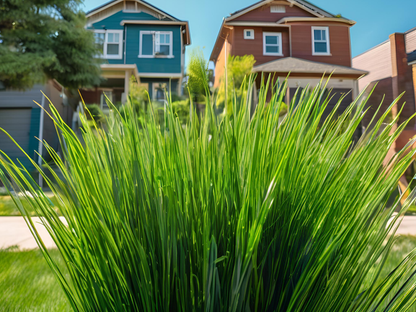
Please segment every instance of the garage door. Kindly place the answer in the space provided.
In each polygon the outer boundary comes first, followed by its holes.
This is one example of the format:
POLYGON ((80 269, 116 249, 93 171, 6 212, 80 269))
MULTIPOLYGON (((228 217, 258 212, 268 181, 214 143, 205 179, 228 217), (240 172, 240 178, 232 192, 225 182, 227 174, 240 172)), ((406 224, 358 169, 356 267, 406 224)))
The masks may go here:
MULTIPOLYGON (((0 109, 0 127, 6 130, 22 148, 27 152, 29 148, 30 136, 30 128, 31 114, 32 108, 16 109, 6 109, 0 109)), ((24 160, 25 156, 10 138, 2 131, 0 131, 0 150, 4 151, 7 155, 13 159, 17 157, 22 160, 24 160)))

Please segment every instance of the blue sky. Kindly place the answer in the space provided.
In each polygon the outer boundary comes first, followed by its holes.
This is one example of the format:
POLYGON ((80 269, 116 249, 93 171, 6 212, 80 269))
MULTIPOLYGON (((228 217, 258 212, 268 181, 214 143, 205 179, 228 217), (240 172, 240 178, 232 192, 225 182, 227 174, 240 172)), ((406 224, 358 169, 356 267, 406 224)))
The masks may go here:
MULTIPOLYGON (((404 32, 416 26, 416 0, 408 0, 393 1, 388 0, 309 0, 314 4, 334 14, 341 14, 345 17, 358 22, 351 30, 352 54, 355 56, 388 39, 389 35, 395 32, 404 32)), ((223 18, 231 13, 257 2, 259 0, 146 0, 155 6, 180 19, 189 21, 190 27, 192 44, 190 48, 197 46, 203 48, 205 56, 208 60, 214 44, 223 18)), ((110 0, 85 0, 84 4, 86 12, 109 1, 110 0)))

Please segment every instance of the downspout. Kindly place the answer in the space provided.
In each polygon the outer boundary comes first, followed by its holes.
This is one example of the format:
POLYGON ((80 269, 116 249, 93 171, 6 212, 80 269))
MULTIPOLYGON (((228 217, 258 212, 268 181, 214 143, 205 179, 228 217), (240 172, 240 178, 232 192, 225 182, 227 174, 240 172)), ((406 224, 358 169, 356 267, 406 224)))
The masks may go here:
MULTIPOLYGON (((42 164, 43 142, 43 138, 44 118, 44 112, 45 100, 45 96, 46 95, 42 94, 41 109, 40 121, 39 130, 39 134, 38 139, 39 137, 38 152, 39 156, 38 157, 38 164, 40 168, 42 164)), ((42 190, 43 187, 43 177, 39 172, 39 185, 42 190)))

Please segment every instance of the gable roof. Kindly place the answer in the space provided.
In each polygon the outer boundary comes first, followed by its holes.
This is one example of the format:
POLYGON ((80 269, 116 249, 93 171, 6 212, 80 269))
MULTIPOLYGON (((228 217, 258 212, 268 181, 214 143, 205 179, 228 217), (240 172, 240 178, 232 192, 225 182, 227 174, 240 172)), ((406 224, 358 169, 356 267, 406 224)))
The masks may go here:
MULTIPOLYGON (((189 25, 188 21, 180 20, 173 16, 143 0, 129 0, 137 3, 146 7, 149 11, 154 12, 156 16, 160 20, 150 21, 141 21, 140 24, 161 24, 168 25, 166 24, 175 25, 181 25, 184 29, 182 34, 185 46, 191 44, 189 25)), ((114 14, 116 12, 107 13, 103 16, 97 15, 102 11, 109 9, 111 11, 111 7, 118 5, 119 6, 124 4, 121 4, 127 0, 112 0, 94 9, 87 12, 86 17, 90 19, 98 16, 99 18, 93 22, 101 20, 107 16, 114 14)), ((128 20, 122 20, 120 25, 129 24, 134 24, 136 21, 128 20)))
POLYGON ((366 71, 360 70, 349 67, 338 65, 329 64, 311 61, 297 58, 293 57, 288 57, 279 59, 266 63, 253 67, 253 72, 258 73, 264 72, 267 73, 272 73, 276 72, 281 73, 291 73, 314 74, 331 74, 332 72, 336 75, 352 75, 360 77, 369 73, 366 71))
POLYGON ((287 23, 297 21, 320 21, 344 23, 350 26, 354 25, 355 22, 346 18, 337 16, 330 13, 305 0, 286 0, 291 6, 294 5, 308 12, 313 16, 308 18, 304 17, 285 17, 278 21, 274 22, 262 22, 232 21, 236 18, 275 1, 276 0, 260 0, 252 5, 237 11, 224 18, 219 31, 217 38, 210 56, 210 61, 216 61, 221 50, 227 31, 227 25, 231 26, 235 25, 240 26, 254 26, 254 23, 259 24, 255 26, 269 27, 273 26, 280 27, 286 26, 287 23))
MULTIPOLYGON (((341 18, 328 12, 309 2, 304 0, 285 0, 292 5, 295 5, 308 12, 318 17, 341 18)), ((228 21, 232 20, 247 13, 264 5, 272 2, 275 0, 262 0, 242 9, 235 12, 231 14, 224 20, 228 21)), ((343 18, 342 19, 348 20, 349 19, 343 18)))
MULTIPOLYGON (((176 21, 180 21, 180 20, 162 10, 143 0, 132 0, 139 3, 155 11, 160 14, 165 16, 172 20, 176 21)), ((126 0, 112 0, 98 7, 87 12, 86 11, 86 16, 87 18, 97 13, 102 10, 121 2, 123 2, 126 0)))

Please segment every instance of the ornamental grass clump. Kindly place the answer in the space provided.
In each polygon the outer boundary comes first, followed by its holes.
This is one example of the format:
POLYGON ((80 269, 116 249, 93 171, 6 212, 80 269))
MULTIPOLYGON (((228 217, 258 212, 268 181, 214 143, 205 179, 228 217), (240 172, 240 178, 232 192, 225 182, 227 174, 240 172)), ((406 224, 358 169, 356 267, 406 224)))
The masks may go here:
POLYGON ((388 277, 380 275, 385 261, 395 242, 394 234, 405 211, 414 197, 413 192, 401 209, 398 197, 390 208, 386 204, 416 152, 412 149, 399 152, 387 165, 382 166, 389 149, 405 126, 394 128, 399 116, 386 125, 382 122, 396 102, 356 142, 352 139, 364 115, 365 99, 360 98, 338 116, 335 109, 327 119, 322 118, 330 99, 321 84, 311 91, 302 90, 298 105, 290 105, 285 117, 280 116, 287 83, 270 87, 266 81, 259 91, 259 104, 252 114, 252 80, 246 80, 247 96, 233 101, 232 110, 218 118, 214 113, 212 99, 207 95, 205 117, 200 121, 194 112, 185 127, 174 114, 171 105, 167 105, 164 128, 159 126, 150 111, 149 120, 140 124, 131 105, 127 104, 124 116, 115 108, 107 119, 105 130, 92 126, 83 114, 82 140, 69 128, 51 104, 52 115, 62 140, 63 153, 62 158, 44 141, 47 149, 62 173, 61 180, 48 165, 37 168, 58 200, 57 206, 69 225, 63 223, 45 195, 20 165, 3 155, 1 178, 9 190, 22 191, 52 236, 65 263, 65 268, 57 264, 45 247, 19 197, 14 198, 46 259, 59 281, 74 311, 315 311, 406 311, 415 301, 415 252, 411 253, 388 277), (55 182, 48 178, 47 170, 55 177, 55 182))

